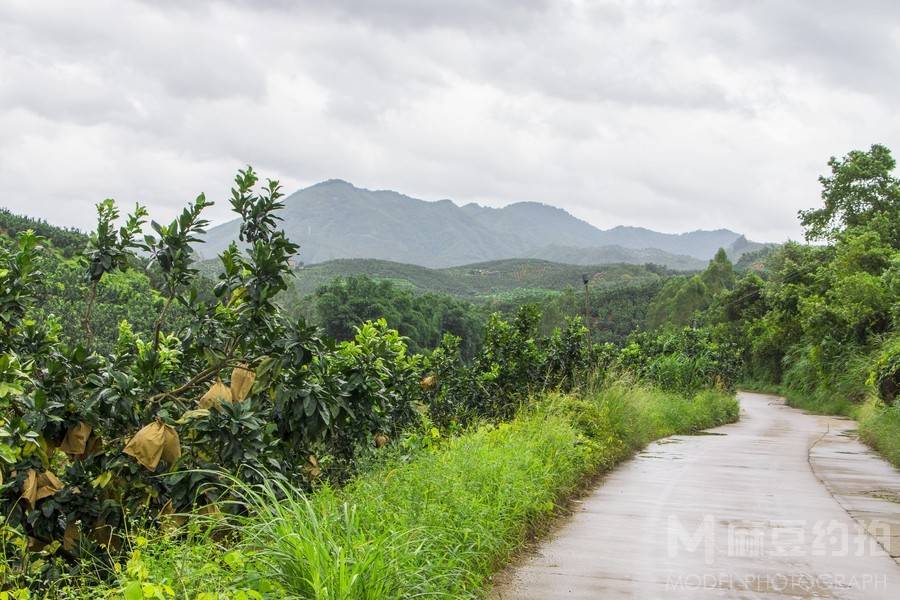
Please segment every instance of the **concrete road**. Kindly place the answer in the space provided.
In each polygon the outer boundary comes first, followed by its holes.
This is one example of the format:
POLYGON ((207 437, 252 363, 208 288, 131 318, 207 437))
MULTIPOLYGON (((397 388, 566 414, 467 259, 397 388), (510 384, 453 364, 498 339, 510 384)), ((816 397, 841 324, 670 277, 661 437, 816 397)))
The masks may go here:
POLYGON ((494 599, 592 599, 821 598, 900 599, 900 473, 852 437, 853 421, 809 415, 788 407, 777 397, 741 392, 741 421, 697 436, 676 436, 655 443, 605 478, 547 540, 495 579, 494 599))

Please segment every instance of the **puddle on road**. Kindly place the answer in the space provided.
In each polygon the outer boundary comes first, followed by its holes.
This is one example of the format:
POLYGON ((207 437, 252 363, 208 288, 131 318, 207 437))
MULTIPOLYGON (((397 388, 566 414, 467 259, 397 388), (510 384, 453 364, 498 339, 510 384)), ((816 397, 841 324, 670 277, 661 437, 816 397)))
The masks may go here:
POLYGON ((900 503, 900 494, 892 490, 886 490, 881 489, 877 490, 866 491, 862 493, 868 496, 895 503, 900 503))
POLYGON ((700 431, 687 435, 700 436, 726 436, 727 434, 726 433, 706 431, 700 431))
POLYGON ((662 459, 675 460, 682 460, 685 458, 683 456, 679 455, 662 452, 641 452, 637 455, 642 458, 662 459))

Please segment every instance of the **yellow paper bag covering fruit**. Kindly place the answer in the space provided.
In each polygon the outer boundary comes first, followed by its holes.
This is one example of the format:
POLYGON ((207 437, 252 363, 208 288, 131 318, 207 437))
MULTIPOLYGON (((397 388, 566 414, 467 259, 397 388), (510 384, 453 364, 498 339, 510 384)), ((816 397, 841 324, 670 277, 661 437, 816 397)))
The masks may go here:
POLYGON ((304 467, 304 470, 309 477, 314 479, 319 477, 322 472, 317 459, 315 455, 310 455, 307 459, 307 463, 304 467))
POLYGON ((82 455, 85 453, 87 442, 92 430, 91 426, 83 422, 79 423, 69 428, 62 442, 58 448, 69 455, 82 455))
POLYGON ((80 539, 80 530, 78 526, 75 522, 68 523, 64 532, 62 544, 64 550, 68 552, 72 552, 75 550, 80 539))
POLYGON ((255 379, 255 373, 247 367, 246 363, 233 369, 231 377, 231 390, 232 400, 235 402, 243 401, 248 395, 251 389, 255 379))
POLYGON ((64 485, 52 472, 48 471, 39 474, 33 469, 29 469, 23 484, 21 497, 27 501, 31 509, 34 509, 36 502, 41 499, 51 496, 65 488, 64 485))
POLYGON ((171 427, 159 421, 157 421, 144 427, 128 442, 123 451, 134 458, 147 469, 154 471, 157 467, 161 458, 171 465, 181 455, 180 442, 177 432, 171 427))
POLYGON ((213 383, 208 390, 199 401, 199 407, 202 409, 216 408, 220 407, 222 401, 230 402, 232 399, 232 393, 229 387, 224 384, 219 378, 213 383))

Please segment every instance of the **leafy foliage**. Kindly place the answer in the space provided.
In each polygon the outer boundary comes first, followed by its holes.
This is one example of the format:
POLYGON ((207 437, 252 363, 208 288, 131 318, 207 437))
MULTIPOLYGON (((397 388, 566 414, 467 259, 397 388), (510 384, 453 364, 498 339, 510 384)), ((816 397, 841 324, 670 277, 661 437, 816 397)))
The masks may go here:
POLYGON ((896 164, 890 150, 883 145, 875 144, 867 151, 854 150, 840 160, 832 156, 827 165, 831 168, 831 176, 820 177, 824 207, 800 212, 800 221, 806 229, 806 237, 810 240, 824 239, 835 240, 844 230, 862 227, 879 229, 886 243, 895 247, 900 243, 900 225, 896 219, 900 206, 900 183, 892 174, 896 164))
MULTIPOLYGON (((419 357, 410 357, 397 333, 381 323, 362 325, 356 338, 336 346, 299 321, 284 318, 272 300, 286 288, 296 247, 275 229, 279 186, 270 181, 259 195, 252 191, 257 178, 250 168, 237 175, 233 206, 247 218, 241 233, 250 245, 243 254, 233 248, 222 255, 223 271, 214 294, 203 294, 190 256, 206 223, 201 214, 209 204, 202 195, 169 224, 152 223, 153 232, 136 241, 144 212, 139 208, 118 231, 113 224, 118 214, 111 201, 98 205, 99 228, 91 238, 84 267, 91 300, 119 278, 147 283, 131 269, 144 267, 160 279, 161 294, 147 294, 143 312, 154 325, 136 330, 126 320, 117 325, 118 339, 102 352, 91 335, 63 337, 60 322, 35 304, 41 293, 42 240, 30 231, 20 233, 16 248, 0 251, 0 304, 2 308, 0 459, 2 463, 3 550, 8 557, 18 557, 20 570, 5 570, 3 577, 29 574, 50 582, 78 565, 73 559, 113 554, 122 543, 120 529, 128 520, 136 524, 163 523, 172 512, 186 512, 222 498, 215 473, 225 469, 253 480, 265 469, 276 470, 311 484, 320 474, 318 464, 333 464, 339 475, 355 452, 377 433, 392 435, 413 418, 412 403, 419 389, 419 357), (242 373, 252 373, 254 382, 237 397, 203 399, 219 377, 221 388, 235 390, 242 373), (131 253, 137 248, 147 249, 152 259, 146 264, 131 253), (181 306, 181 320, 165 319, 171 305, 181 306), (152 431, 165 433, 157 447, 152 431), (28 551, 43 547, 40 559, 28 551)), ((94 314, 87 310, 86 331, 94 324, 94 314)))
POLYGON ((455 299, 445 295, 431 294, 417 295, 388 281, 377 281, 366 276, 359 275, 336 280, 318 289, 314 295, 315 313, 326 334, 339 340, 349 340, 354 334, 354 328, 367 321, 383 318, 407 338, 411 349, 415 351, 429 350, 437 346, 443 335, 448 333, 463 339, 461 350, 466 358, 471 358, 475 353, 479 335, 485 320, 484 311, 467 302, 455 299))

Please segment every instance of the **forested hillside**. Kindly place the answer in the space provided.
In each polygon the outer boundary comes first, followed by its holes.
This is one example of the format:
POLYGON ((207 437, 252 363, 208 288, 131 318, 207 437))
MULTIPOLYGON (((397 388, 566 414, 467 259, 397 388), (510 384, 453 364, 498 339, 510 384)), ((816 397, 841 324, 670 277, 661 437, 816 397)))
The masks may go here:
POLYGON ((74 229, 61 228, 50 224, 45 221, 14 214, 4 208, 0 208, 0 235, 9 238, 14 238, 18 233, 31 230, 44 238, 46 242, 56 249, 65 257, 71 257, 81 252, 84 248, 88 238, 85 234, 74 229))
POLYGON ((291 292, 302 297, 337 278, 355 275, 364 275, 383 280, 387 280, 420 293, 441 293, 468 299, 488 299, 506 294, 514 295, 523 293, 560 292, 569 287, 582 287, 582 274, 589 275, 592 288, 599 289, 653 281, 675 273, 663 267, 651 264, 641 265, 616 264, 600 265, 580 265, 556 263, 535 259, 512 259, 438 269, 371 259, 350 259, 330 261, 297 269, 291 292))

